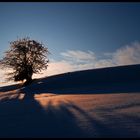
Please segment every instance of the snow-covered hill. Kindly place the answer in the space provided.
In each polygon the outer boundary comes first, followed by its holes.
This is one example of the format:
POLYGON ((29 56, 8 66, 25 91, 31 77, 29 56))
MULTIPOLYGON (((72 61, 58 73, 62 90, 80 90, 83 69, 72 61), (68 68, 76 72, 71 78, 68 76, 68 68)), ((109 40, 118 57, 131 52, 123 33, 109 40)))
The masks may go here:
POLYGON ((69 137, 140 137, 140 76, 139 78, 140 65, 135 65, 131 66, 111 68, 100 69, 69 73, 62 74, 35 80, 32 84, 26 87, 20 87, 20 85, 15 85, 0 87, 0 137, 69 137))

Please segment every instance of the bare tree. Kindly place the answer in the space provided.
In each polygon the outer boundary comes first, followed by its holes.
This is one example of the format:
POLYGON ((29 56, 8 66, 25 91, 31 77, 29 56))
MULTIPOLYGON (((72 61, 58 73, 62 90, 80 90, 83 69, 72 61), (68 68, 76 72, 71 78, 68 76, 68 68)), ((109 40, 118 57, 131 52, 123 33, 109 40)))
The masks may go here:
POLYGON ((47 69, 49 60, 48 60, 47 56, 49 53, 48 48, 46 48, 43 44, 38 42, 39 41, 31 40, 31 39, 27 37, 27 38, 18 39, 18 40, 11 42, 10 43, 10 50, 6 51, 5 54, 6 54, 4 58, 0 60, 0 63, 3 68, 11 68, 14 70, 10 73, 8 73, 9 80, 20 81, 26 80, 26 84, 32 83, 31 82, 33 73, 40 73, 42 69, 47 69))

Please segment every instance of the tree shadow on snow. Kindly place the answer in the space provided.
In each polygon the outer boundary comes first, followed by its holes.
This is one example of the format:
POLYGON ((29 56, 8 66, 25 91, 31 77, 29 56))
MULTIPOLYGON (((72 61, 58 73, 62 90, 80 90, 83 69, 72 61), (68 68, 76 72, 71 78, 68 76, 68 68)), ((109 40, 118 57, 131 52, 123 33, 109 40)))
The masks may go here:
POLYGON ((80 86, 76 85, 69 85, 69 86, 64 84, 58 83, 60 84, 52 84, 52 85, 41 82, 42 83, 37 83, 30 85, 26 87, 23 87, 21 90, 29 92, 30 94, 34 94, 34 93, 38 94, 45 93, 64 94, 109 94, 126 93, 139 93, 140 91, 140 85, 139 81, 138 83, 106 83, 87 85, 80 86))
MULTIPOLYGON (((120 129, 120 127, 116 127, 112 128, 109 124, 105 124, 104 121, 100 120, 96 117, 93 114, 92 116, 85 110, 76 105, 72 102, 68 100, 56 102, 55 101, 50 99, 46 99, 47 103, 46 104, 42 106, 33 96, 33 94, 28 93, 26 89, 25 95, 26 94, 27 96, 21 100, 19 100, 18 96, 15 98, 7 100, 4 100, 0 102, 0 115, 1 113, 0 120, 0 137, 33 137, 31 138, 38 137, 48 137, 65 138, 72 137, 70 138, 91 137, 139 137, 140 135, 136 133, 131 133, 130 134, 129 129, 120 129)), ((104 119, 108 119, 108 123, 112 118, 106 118, 104 119)))

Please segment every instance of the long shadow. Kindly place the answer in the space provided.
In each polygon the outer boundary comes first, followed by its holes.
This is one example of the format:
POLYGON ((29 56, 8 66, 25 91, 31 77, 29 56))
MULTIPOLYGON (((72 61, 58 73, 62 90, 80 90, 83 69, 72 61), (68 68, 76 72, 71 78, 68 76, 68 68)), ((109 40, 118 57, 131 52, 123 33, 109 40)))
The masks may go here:
MULTIPOLYGON (((102 121, 97 118, 93 115, 92 116, 84 110, 76 105, 72 102, 68 101, 60 101, 58 105, 54 105, 55 101, 51 100, 48 99, 48 104, 44 107, 41 106, 38 101, 33 98, 34 94, 30 94, 29 91, 25 90, 25 97, 23 100, 19 100, 18 97, 14 99, 9 100, 5 100, 1 102, 0 103, 0 115, 1 113, 0 120, 0 137, 15 137, 13 138, 20 137, 29 137, 33 138, 38 137, 62 138, 69 138, 98 137, 139 137, 140 133, 136 133, 131 131, 128 129, 121 129, 121 127, 117 127, 117 122, 115 122, 116 126, 112 128, 109 124, 105 124, 104 121, 102 121), (86 122, 85 126, 81 126, 82 122, 86 122), (75 113, 71 110, 74 110, 78 113, 75 113), (82 116, 82 119, 78 119, 81 118, 82 116)), ((109 117, 107 122, 114 119, 109 117)), ((138 121, 138 117, 137 120, 135 121, 138 121)))
MULTIPOLYGON (((133 130, 129 128, 125 128, 124 129, 123 124, 120 124, 121 122, 122 120, 115 121, 115 126, 113 126, 113 127, 106 123, 111 122, 110 121, 110 118, 112 122, 114 117, 115 119, 115 116, 107 118, 105 116, 104 118, 108 122, 102 121, 100 120, 93 115, 92 116, 89 114, 84 110, 74 104, 75 103, 69 102, 61 102, 60 106, 59 106, 62 111, 63 109, 63 112, 73 109, 78 112, 79 116, 77 117, 83 116, 84 120, 81 120, 84 122, 86 120, 88 122, 87 126, 84 126, 85 130, 84 132, 87 138, 88 137, 93 137, 102 138, 100 137, 107 138, 112 138, 116 137, 121 138, 134 137, 138 137, 140 136, 140 132, 139 130, 139 134, 137 130, 133 130), (89 132, 86 130, 90 129, 90 131, 89 132), (119 123, 119 125, 117 124, 118 123, 119 123), (89 127, 88 124, 90 125, 89 127)), ((136 124, 138 123, 140 118, 138 117, 134 120, 134 117, 129 117, 129 118, 126 116, 120 116, 124 119, 123 120, 128 120, 128 119, 135 121, 135 125, 136 124)))
POLYGON ((39 128, 41 128, 42 123, 43 125, 42 118, 44 118, 44 117, 41 106, 36 101, 31 98, 30 100, 22 99, 24 100, 19 100, 18 97, 10 100, 4 100, 0 102, 0 115, 1 113, 0 120, 0 137, 21 137, 36 137, 34 136, 39 135, 41 136, 39 128), (39 122, 41 123, 38 123, 39 122))
POLYGON ((35 82, 30 85, 23 87, 19 84, 2 87, 0 87, 0 92, 6 92, 14 90, 18 90, 22 92, 28 92, 27 96, 33 96, 31 95, 35 93, 37 94, 46 93, 63 94, 104 94, 127 93, 139 93, 140 91, 140 82, 128 82, 122 83, 124 82, 112 83, 107 83, 109 82, 103 83, 102 82, 96 83, 88 83, 88 82, 84 85, 80 85, 72 83, 70 84, 63 82, 59 81, 55 82, 50 82, 46 80, 44 83, 43 80, 39 81, 38 79, 38 82, 35 82))
POLYGON ((65 84, 61 85, 52 85, 44 83, 38 83, 30 85, 26 87, 24 87, 20 90, 29 91, 30 89, 30 94, 34 93, 38 94, 45 93, 64 94, 108 94, 125 93, 140 93, 140 83, 138 82, 134 83, 110 83, 92 84, 91 86, 91 84, 83 86, 71 85, 68 86, 70 87, 66 87, 65 84))
POLYGON ((11 90, 15 90, 21 88, 21 85, 19 84, 13 84, 15 85, 11 85, 0 87, 0 92, 6 92, 11 90))
POLYGON ((25 98, 23 100, 19 100, 18 97, 10 100, 4 100, 0 102, 0 115, 1 113, 0 120, 0 137, 12 137, 16 138, 21 137, 32 137, 30 138, 42 137, 85 137, 85 136, 82 131, 78 126, 74 115, 66 108, 64 113, 61 109, 58 110, 50 104, 52 103, 50 101, 47 106, 49 108, 45 111, 40 104, 33 98, 33 94, 29 95, 26 90, 27 97, 25 94, 25 98), (66 112, 66 115, 68 112, 69 116, 68 118, 64 116, 66 112))

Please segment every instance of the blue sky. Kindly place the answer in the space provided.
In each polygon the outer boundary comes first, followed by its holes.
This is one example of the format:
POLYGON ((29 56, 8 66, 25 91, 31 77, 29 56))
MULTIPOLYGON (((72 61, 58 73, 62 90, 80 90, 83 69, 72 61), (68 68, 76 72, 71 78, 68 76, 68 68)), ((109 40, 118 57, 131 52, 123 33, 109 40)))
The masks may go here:
POLYGON ((28 36, 33 39, 43 42, 49 49, 52 55, 49 56, 53 63, 54 68, 56 63, 56 65, 61 66, 71 67, 66 71, 77 70, 82 69, 81 64, 86 68, 95 68, 99 66, 102 67, 122 64, 123 65, 128 64, 139 63, 137 56, 137 52, 139 52, 140 30, 140 3, 121 3, 98 2, 89 3, 83 2, 66 2, 68 3, 60 2, 49 2, 43 3, 27 2, 21 3, 11 2, 7 3, 2 2, 4 3, 0 3, 0 58, 4 55, 3 52, 9 49, 9 41, 12 41, 23 37, 28 36), (95 65, 95 61, 97 62, 101 61, 99 65, 99 63, 95 66, 89 66, 93 61, 95 65), (71 66, 73 63, 81 68, 72 68, 71 66), (115 63, 117 55, 117 60, 121 59, 120 63, 115 63), (133 55, 131 57, 126 55, 128 52, 133 55), (126 61, 121 57, 125 54, 126 61), (130 59, 129 63, 128 63, 127 59, 130 59), (58 64, 62 62, 64 65, 58 64), (121 52, 125 52, 124 53, 120 55, 121 52), (76 62, 73 62, 75 58, 76 62))

